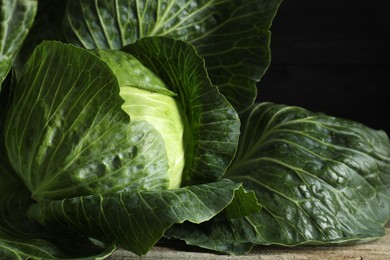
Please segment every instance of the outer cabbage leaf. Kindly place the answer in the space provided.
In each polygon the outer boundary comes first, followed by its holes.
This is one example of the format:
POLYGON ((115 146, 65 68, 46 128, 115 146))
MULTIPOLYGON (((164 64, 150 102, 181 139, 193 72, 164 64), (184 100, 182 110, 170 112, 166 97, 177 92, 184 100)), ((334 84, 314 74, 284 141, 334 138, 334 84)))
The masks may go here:
POLYGON ((15 0, 11 1, 7 0, 1 0, 0 3, 0 91, 1 89, 1 84, 7 75, 12 65, 13 60, 21 46, 34 20, 37 7, 37 1, 31 0, 15 0))
POLYGON ((236 182, 242 182, 244 187, 255 192, 262 209, 256 213, 242 218, 217 217, 206 223, 198 225, 177 225, 168 232, 166 236, 184 239, 190 244, 198 245, 215 250, 238 254, 247 253, 255 243, 264 245, 273 244, 292 246, 306 244, 329 244, 356 243, 376 239, 384 235, 384 226, 390 215, 390 145, 388 137, 384 132, 371 129, 358 123, 311 112, 301 108, 268 103, 256 104, 243 118, 242 127, 242 138, 236 158, 227 173, 226 177, 236 182))
POLYGON ((77 233, 68 230, 52 229, 46 229, 39 223, 28 218, 26 214, 27 210, 34 202, 31 198, 31 193, 26 189, 21 181, 10 168, 5 157, 1 157, 0 172, 0 259, 30 259, 33 257, 37 259, 103 259, 109 256, 116 248, 113 244, 107 245, 96 240, 92 240, 77 233))
POLYGON ((237 113, 217 88, 212 85, 208 76, 203 59, 198 56, 193 46, 183 41, 164 37, 147 37, 127 46, 121 50, 133 55, 148 68, 160 77, 171 90, 176 93, 189 125, 189 132, 190 136, 187 146, 185 157, 186 163, 183 176, 183 184, 211 182, 221 178, 233 158, 237 148, 240 130, 240 123, 237 113))
POLYGON ((62 198, 82 195, 115 192, 120 190, 166 188, 168 184, 166 154, 163 141, 159 133, 147 122, 129 120, 129 116, 120 108, 123 102, 119 95, 119 87, 116 77, 105 63, 88 51, 74 46, 53 42, 44 42, 36 49, 27 64, 15 89, 5 123, 5 137, 6 149, 12 166, 32 193, 35 200, 62 198))
POLYGON ((219 87, 221 91, 238 111, 246 110, 254 101, 256 96, 256 82, 260 80, 270 62, 269 42, 270 38, 269 28, 281 0, 201 0, 183 1, 171 0, 151 1, 124 0, 112 1, 101 0, 95 1, 83 0, 81 1, 69 1, 64 24, 68 40, 85 48, 118 49, 139 39, 149 36, 166 36, 187 41, 193 44, 199 53, 205 60, 212 82, 219 87))
POLYGON ((140 255, 146 254, 151 247, 162 237, 166 229, 175 223, 180 223, 187 221, 194 223, 199 223, 210 219, 228 205, 233 199, 235 191, 240 189, 240 185, 225 179, 218 182, 170 190, 131 192, 125 192, 109 195, 93 195, 39 203, 30 208, 29 215, 35 219, 47 225, 53 223, 67 227, 74 228, 87 235, 109 242, 115 241, 121 247, 140 255))

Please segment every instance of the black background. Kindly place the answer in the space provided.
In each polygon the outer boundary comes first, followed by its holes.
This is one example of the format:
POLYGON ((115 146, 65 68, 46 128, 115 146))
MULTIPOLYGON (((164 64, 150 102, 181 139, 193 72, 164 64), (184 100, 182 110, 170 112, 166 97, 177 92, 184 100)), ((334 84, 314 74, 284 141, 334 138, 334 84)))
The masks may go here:
POLYGON ((285 0, 281 5, 271 28, 272 36, 271 45, 272 59, 270 67, 259 84, 258 101, 269 101, 291 105, 301 106, 313 111, 320 111, 330 115, 354 120, 376 129, 383 129, 390 135, 390 93, 390 75, 389 71, 390 59, 390 1, 384 0, 363 1, 359 0, 342 0, 324 1, 302 0, 295 1, 285 0))

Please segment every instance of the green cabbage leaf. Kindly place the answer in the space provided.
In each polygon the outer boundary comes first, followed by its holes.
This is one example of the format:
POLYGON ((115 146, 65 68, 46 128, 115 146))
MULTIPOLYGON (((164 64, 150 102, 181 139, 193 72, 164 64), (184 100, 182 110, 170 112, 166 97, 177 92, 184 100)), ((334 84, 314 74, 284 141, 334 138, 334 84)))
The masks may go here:
POLYGON ((152 126, 142 121, 130 121, 129 116, 120 108, 123 101, 119 95, 119 88, 116 78, 108 66, 97 57, 84 50, 68 45, 47 41, 38 47, 29 60, 18 83, 14 89, 14 99, 10 105, 5 123, 5 142, 9 158, 13 168, 27 186, 35 200, 58 199, 89 194, 111 193, 125 189, 149 189, 166 187, 168 183, 166 156, 164 145, 160 135, 152 126))
POLYGON ((302 108, 268 103, 260 103, 251 108, 242 118, 242 136, 237 154, 225 177, 236 182, 242 182, 244 189, 253 190, 262 209, 252 214, 238 218, 227 217, 222 215, 200 225, 177 225, 166 233, 167 237, 184 239, 187 243, 233 254, 242 254, 247 252, 255 245, 282 245, 287 246, 361 243, 379 238, 385 234, 384 226, 390 215, 390 142, 385 132, 371 129, 359 123, 308 111, 302 108))
POLYGON ((36 221, 32 220, 27 217, 27 210, 34 202, 31 198, 31 194, 19 180, 19 182, 12 179, 5 178, 4 169, 1 169, 0 182, 0 259, 29 259, 33 256, 39 259, 102 259, 112 254, 116 247, 114 244, 105 244, 101 242, 82 235, 78 232, 57 228, 46 228, 36 221))
POLYGON ((150 249, 163 235, 165 231, 175 223, 181 223, 185 221, 198 224, 212 218, 230 203, 233 199, 235 193, 241 185, 225 179, 217 182, 206 184, 185 187, 178 189, 131 192, 122 192, 108 195, 104 194, 78 197, 60 200, 39 203, 31 207, 29 213, 33 218, 46 225, 54 224, 77 230, 84 234, 106 242, 116 242, 120 247, 141 255, 146 254, 150 249))

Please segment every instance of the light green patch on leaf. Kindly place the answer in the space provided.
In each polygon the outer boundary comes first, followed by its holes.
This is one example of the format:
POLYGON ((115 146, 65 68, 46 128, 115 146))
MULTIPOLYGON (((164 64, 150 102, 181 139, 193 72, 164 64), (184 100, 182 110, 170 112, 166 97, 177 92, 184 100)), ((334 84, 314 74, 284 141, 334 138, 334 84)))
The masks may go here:
POLYGON ((190 129, 183 111, 178 101, 173 97, 136 88, 127 86, 125 87, 121 87, 120 95, 125 101, 122 107, 130 116, 134 120, 144 120, 153 125, 163 138, 167 153, 168 163, 169 188, 179 188, 182 182, 183 170, 186 162, 185 157, 187 144, 192 140, 188 140, 190 129))
POLYGON ((130 54, 116 50, 97 50, 93 51, 108 64, 115 74, 119 82, 120 90, 120 95, 125 101, 121 108, 130 116, 130 119, 139 121, 143 120, 153 125, 163 138, 167 153, 168 161, 169 188, 177 188, 181 186, 183 170, 185 163, 185 153, 186 147, 190 140, 187 140, 189 136, 190 128, 183 110, 174 92, 170 90, 160 78, 130 54))

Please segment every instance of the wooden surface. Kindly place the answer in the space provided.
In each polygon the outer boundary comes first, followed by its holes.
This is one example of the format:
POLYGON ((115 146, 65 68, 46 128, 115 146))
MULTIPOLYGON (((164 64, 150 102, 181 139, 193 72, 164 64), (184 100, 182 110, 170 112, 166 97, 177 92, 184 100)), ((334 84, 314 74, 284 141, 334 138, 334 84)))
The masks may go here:
POLYGON ((204 251, 192 251, 184 247, 171 248, 155 246, 146 256, 140 257, 124 250, 117 250, 109 260, 142 259, 188 259, 192 260, 211 259, 239 259, 282 260, 296 260, 300 259, 305 260, 375 260, 386 260, 390 259, 390 230, 388 227, 386 236, 373 242, 358 245, 334 247, 301 247, 291 248, 269 247, 264 246, 260 247, 255 247, 253 251, 247 255, 243 256, 235 256, 219 255, 204 251))

